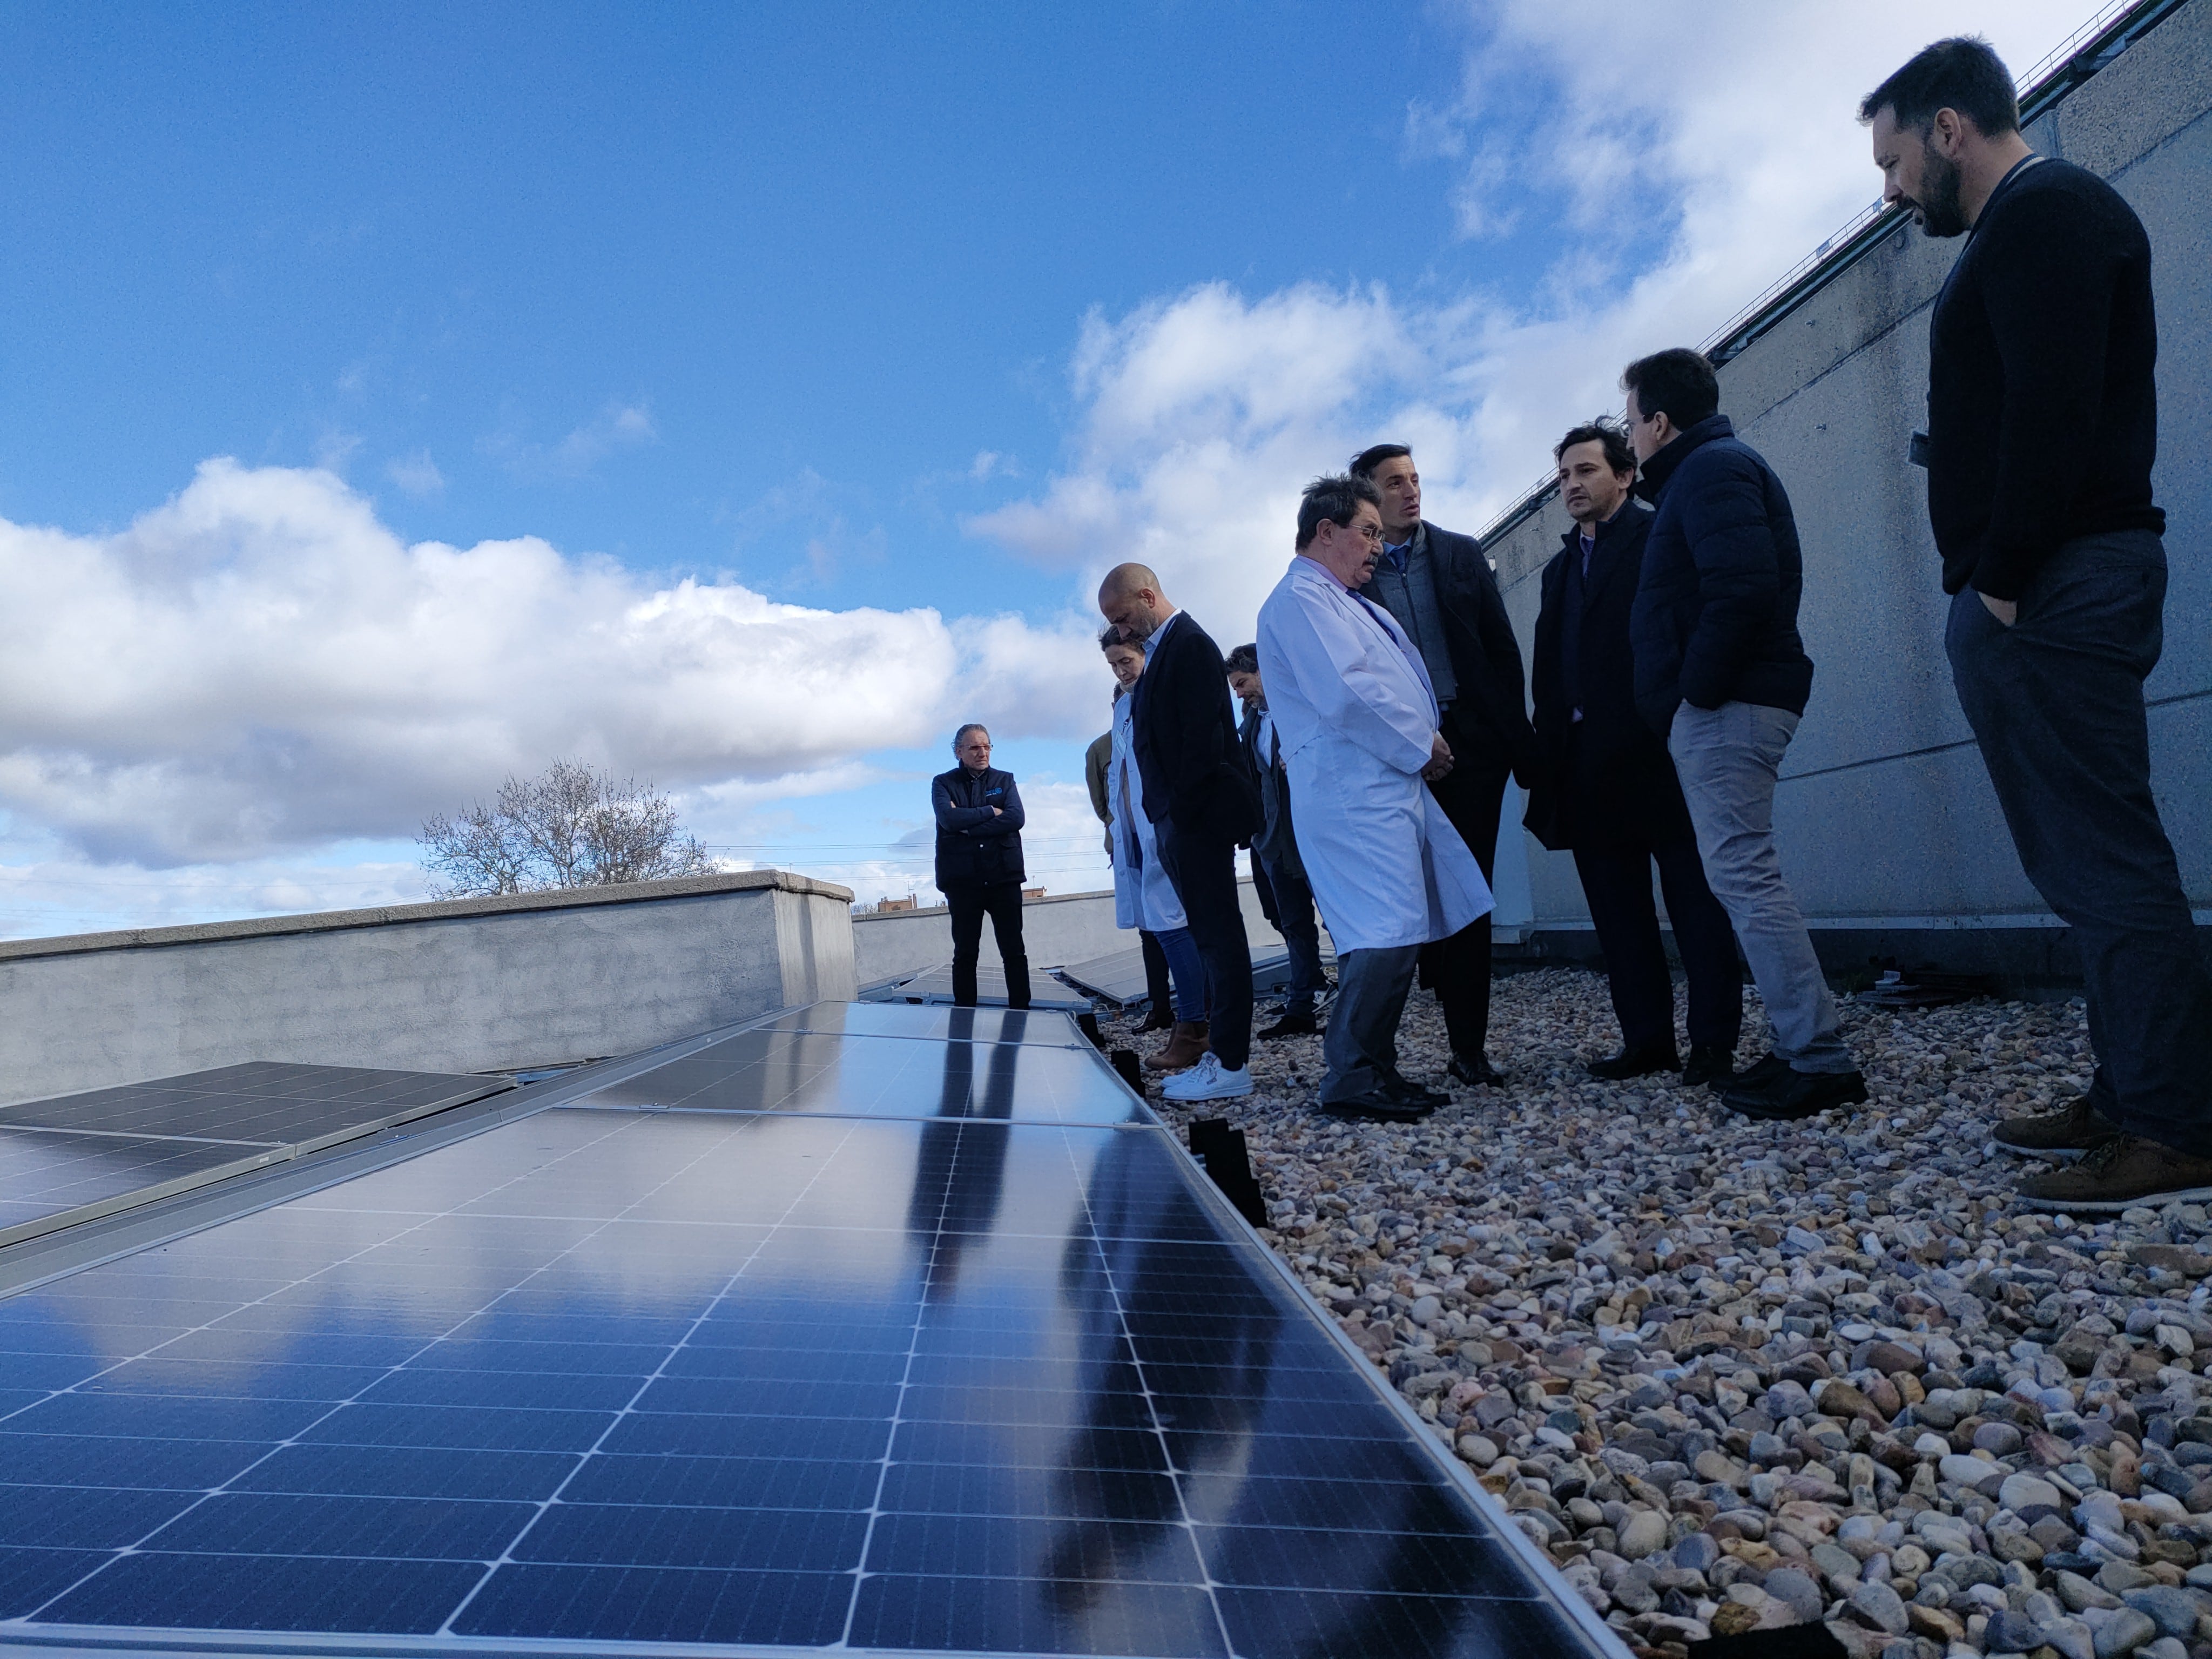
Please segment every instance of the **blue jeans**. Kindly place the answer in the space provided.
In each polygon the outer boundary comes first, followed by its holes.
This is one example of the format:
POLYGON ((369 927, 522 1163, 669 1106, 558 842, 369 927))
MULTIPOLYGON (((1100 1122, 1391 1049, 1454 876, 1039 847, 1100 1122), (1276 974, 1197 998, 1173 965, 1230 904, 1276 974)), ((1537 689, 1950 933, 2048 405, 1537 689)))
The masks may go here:
POLYGON ((1206 969, 1201 953, 1187 927, 1156 933, 1155 936, 1167 961, 1171 981, 1175 1018, 1180 1022, 1194 1023, 1207 1018, 1206 969))
POLYGON ((2011 628, 1998 623, 1971 586, 1954 596, 1945 635, 1955 684, 2028 879, 2071 931, 2081 963, 2091 1042, 2098 1065, 2092 1103, 2130 1133, 2187 1153, 2212 1156, 2212 988, 2176 862, 2152 792, 2143 682, 2160 656, 2166 564, 2160 538, 2147 531, 2081 538, 2063 545, 2030 581, 2011 628))

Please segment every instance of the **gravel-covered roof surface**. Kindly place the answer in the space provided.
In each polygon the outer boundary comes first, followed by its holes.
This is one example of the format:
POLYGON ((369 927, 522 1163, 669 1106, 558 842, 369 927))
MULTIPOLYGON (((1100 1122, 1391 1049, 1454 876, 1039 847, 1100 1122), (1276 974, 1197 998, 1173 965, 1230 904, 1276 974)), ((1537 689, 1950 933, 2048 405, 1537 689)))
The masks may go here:
MULTIPOLYGON (((2133 1209, 2117 1219, 2048 1216, 2009 1203, 2013 1182, 2036 1167, 1990 1143, 1999 1117, 2060 1104, 2087 1085, 2087 1041, 2081 1003, 1973 1003, 1903 1013, 1844 1003, 1845 1028, 1873 1096, 1867 1107, 1790 1125, 1746 1122, 1671 1074, 1607 1085, 1580 1069, 1617 1045, 1602 977, 1551 970, 1498 980, 1489 1055, 1510 1078, 1504 1089, 1452 1088, 1454 1103, 1417 1126, 1336 1123, 1313 1109, 1322 1066, 1317 1036, 1255 1044, 1254 1097, 1192 1111, 1153 1100, 1170 1122, 1221 1115, 1245 1131, 1270 1213, 1267 1239, 1632 1646, 1680 1655, 1691 1641, 1824 1618, 1855 1655, 2045 1654, 2051 1659, 2212 1659, 2212 1225, 2199 1205, 2133 1209)), ((1401 1036, 1401 1068, 1440 1088, 1448 1053, 1433 998, 1415 993, 1401 1036)), ((1107 1026, 1109 1045, 1152 1048, 1126 1022, 1107 1026)), ((1747 1031, 1764 1030, 1756 994, 1747 991, 1747 1031)))

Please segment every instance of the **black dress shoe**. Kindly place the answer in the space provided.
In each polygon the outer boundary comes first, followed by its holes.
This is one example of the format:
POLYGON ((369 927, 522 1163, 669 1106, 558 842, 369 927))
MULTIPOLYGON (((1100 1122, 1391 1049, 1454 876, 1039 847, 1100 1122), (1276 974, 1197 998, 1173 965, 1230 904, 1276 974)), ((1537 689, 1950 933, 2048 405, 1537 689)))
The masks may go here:
POLYGON ((1364 1094, 1342 1100, 1322 1102, 1321 1109, 1325 1115, 1346 1121, 1374 1121, 1405 1123, 1418 1122, 1429 1115, 1433 1108, 1413 1105, 1394 1097, 1385 1088, 1378 1086, 1364 1094))
POLYGON ((1431 1090, 1401 1074, 1393 1073, 1381 1085, 1381 1091, 1402 1103, 1428 1111, 1450 1103, 1451 1097, 1447 1093, 1431 1090))
POLYGON ((1719 1089, 1733 1086, 1740 1079, 1733 1066, 1734 1048, 1714 1044, 1693 1044, 1682 1071, 1684 1085, 1692 1087, 1701 1085, 1719 1089))
POLYGON ((1155 1007, 1147 1013, 1146 1019, 1136 1029, 1140 1032, 1171 1029, 1176 1022, 1171 1008, 1155 1007))
POLYGON ((1455 1054, 1446 1066, 1448 1076, 1452 1079, 1471 1086, 1502 1086, 1507 1080, 1507 1076, 1490 1065, 1486 1055, 1479 1054, 1472 1056, 1455 1054))
POLYGON ((1285 1012, 1273 1024, 1256 1031, 1255 1035, 1259 1039, 1268 1040, 1316 1033, 1319 1028, 1310 1010, 1294 1012, 1285 1012))
POLYGON ((1778 1078, 1789 1073, 1790 1069, 1787 1062, 1773 1053, 1770 1052, 1736 1074, 1734 1082, 1727 1086, 1733 1088, 1745 1088, 1762 1086, 1778 1078))
POLYGON ((1832 1108, 1864 1103, 1869 1097, 1862 1073, 1856 1070, 1839 1073, 1806 1073, 1789 1069, 1785 1065, 1780 1073, 1747 1085, 1742 1079, 1722 1092, 1723 1105, 1742 1116, 1764 1121, 1798 1121, 1832 1108))
POLYGON ((1609 1057, 1591 1063, 1585 1068, 1590 1076, 1601 1080, 1624 1080, 1662 1072, 1680 1069, 1680 1063, 1671 1041, 1627 1048, 1609 1057))

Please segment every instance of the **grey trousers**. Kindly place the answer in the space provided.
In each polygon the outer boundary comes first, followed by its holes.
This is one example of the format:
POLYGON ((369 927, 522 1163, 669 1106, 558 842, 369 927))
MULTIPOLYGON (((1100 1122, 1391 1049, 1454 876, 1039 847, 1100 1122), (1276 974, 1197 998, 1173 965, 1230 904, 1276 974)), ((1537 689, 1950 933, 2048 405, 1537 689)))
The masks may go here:
POLYGON ((1372 1091, 1395 1073, 1396 1034, 1413 983, 1419 945, 1354 950, 1338 957, 1338 989, 1322 1041, 1326 1069, 1320 1096, 1324 1103, 1352 1099, 1372 1091))
POLYGON ((1946 636, 1955 684, 2027 877, 2073 933, 2082 965, 2090 1037, 2097 1064, 2092 1103, 2129 1132, 2191 1155, 2212 1156, 2212 991, 2189 902, 2152 787, 2144 681, 2160 655, 2166 567, 2161 539, 2148 531, 2085 537, 2062 545, 2029 582, 2013 627, 1999 624, 1971 587, 1954 598, 1946 636))
POLYGON ((1838 1012, 1796 902, 1784 879, 1773 837, 1773 799, 1779 764, 1801 718, 1789 710, 1732 701, 1709 711, 1685 704, 1677 712, 1668 738, 1709 884, 1729 915, 1768 1013, 1772 1052, 1802 1073, 1842 1073, 1856 1070, 1856 1063, 1838 1035, 1838 1012))

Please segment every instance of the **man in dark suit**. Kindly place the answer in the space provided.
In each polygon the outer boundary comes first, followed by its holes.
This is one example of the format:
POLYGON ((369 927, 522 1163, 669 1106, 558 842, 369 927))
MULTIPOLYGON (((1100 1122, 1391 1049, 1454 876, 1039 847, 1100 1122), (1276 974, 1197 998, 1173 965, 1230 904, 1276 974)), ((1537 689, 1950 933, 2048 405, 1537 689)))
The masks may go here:
POLYGON ((1637 464, 1622 430, 1600 422, 1572 428, 1554 449, 1562 501, 1575 523, 1542 574, 1531 681, 1540 760, 1525 824, 1547 848, 1571 851, 1603 953, 1623 1045, 1620 1053, 1589 1066, 1593 1076, 1612 1081, 1677 1068, 1672 983, 1651 895, 1654 860, 1688 982, 1689 1062, 1681 1067, 1686 1085, 1731 1082, 1742 1013, 1741 978, 1730 921, 1706 883, 1692 826, 1671 757, 1636 708, 1630 617, 1653 510, 1632 498, 1637 464))
POLYGON ((1246 709, 1238 736, 1260 787, 1263 823, 1251 840, 1255 889, 1267 918, 1284 937, 1292 975, 1277 1021, 1257 1034, 1263 1040, 1313 1034, 1319 1029, 1315 1016, 1316 1001, 1325 986, 1315 902, 1297 847, 1289 786, 1279 738, 1269 718, 1255 644, 1236 647, 1226 660, 1228 684, 1246 709))
POLYGON ((1160 860, 1179 897, 1206 969, 1210 1053, 1163 1085, 1168 1098, 1199 1102, 1249 1097, 1253 1086, 1248 1064, 1251 1036, 1252 969, 1236 877, 1235 848, 1261 827, 1257 785, 1240 744, 1220 650, 1197 623, 1165 599, 1158 575, 1142 565, 1123 564, 1108 573, 1097 599, 1103 617, 1146 649, 1147 664, 1133 695, 1132 728, 1144 811, 1155 829, 1160 860))
MULTIPOLYGON (((1536 750, 1527 713, 1523 663, 1493 573, 1474 538, 1443 530, 1422 520, 1419 478, 1408 447, 1382 443, 1353 458, 1350 471, 1374 484, 1381 498, 1384 548, 1360 596, 1388 610, 1419 648, 1441 712, 1441 732, 1454 758, 1449 769, 1429 785, 1434 796, 1474 856, 1486 882, 1492 878, 1506 781, 1510 775, 1529 783, 1536 750)), ((1502 1083, 1485 1054, 1491 997, 1491 918, 1487 914, 1459 933, 1422 949, 1422 979, 1438 996, 1452 1052, 1449 1075, 1470 1085, 1502 1083)))

